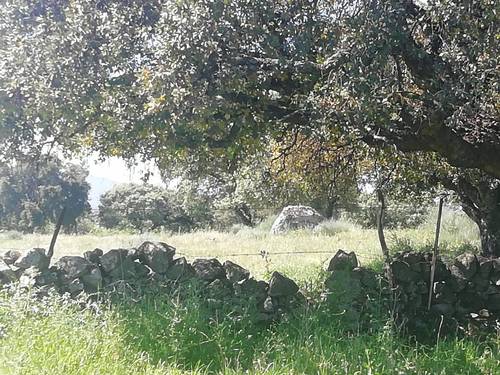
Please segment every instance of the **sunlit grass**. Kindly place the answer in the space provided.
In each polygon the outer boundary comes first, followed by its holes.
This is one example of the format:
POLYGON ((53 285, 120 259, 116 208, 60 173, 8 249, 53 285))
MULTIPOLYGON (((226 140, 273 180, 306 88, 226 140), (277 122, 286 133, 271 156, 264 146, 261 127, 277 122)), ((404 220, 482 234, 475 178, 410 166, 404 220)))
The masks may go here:
MULTIPOLYGON (((376 229, 363 229, 351 223, 341 222, 327 222, 322 229, 314 232, 308 231, 298 231, 283 235, 270 235, 266 224, 255 228, 243 228, 236 232, 201 231, 190 233, 153 233, 135 234, 103 231, 99 234, 76 235, 60 235, 55 250, 55 258, 65 255, 80 255, 85 251, 98 247, 104 250, 123 247, 127 248, 137 246, 145 240, 156 240, 163 241, 177 248, 177 253, 191 260, 197 257, 215 257, 223 260, 230 259, 251 270, 254 275, 260 276, 270 271, 288 269, 298 270, 304 267, 311 268, 319 268, 339 249, 355 251, 361 263, 365 264, 380 259, 380 249, 376 229), (263 250, 267 253, 266 258, 260 255, 263 250)), ((441 244, 443 251, 450 251, 466 244, 473 248, 479 248, 479 238, 476 226, 463 214, 446 210, 444 215, 441 236, 441 244)), ((419 228, 409 229, 386 230, 386 236, 390 247, 394 250, 400 250, 402 244, 407 244, 414 248, 430 247, 434 240, 435 215, 433 212, 427 222, 419 228)), ((0 249, 39 247, 47 247, 50 242, 51 235, 31 234, 20 236, 11 233, 0 233, 0 249)))
MULTIPOLYGON (((377 316, 368 329, 352 329, 344 324, 343 315, 323 308, 321 304, 271 326, 256 322, 250 309, 245 319, 233 320, 225 313, 214 315, 195 294, 182 301, 165 294, 152 292, 137 303, 125 299, 84 308, 57 296, 41 302, 24 295, 9 296, 0 293, 0 374, 258 374, 496 374, 500 367, 499 336, 483 339, 450 337, 426 346, 399 335, 388 323, 386 315, 377 316)), ((75 236, 61 235, 57 243, 56 256, 79 253, 97 247, 104 249, 136 246, 145 240, 161 240, 175 246, 180 254, 192 259, 196 257, 217 257, 222 260, 230 259, 250 269, 255 276, 268 278, 270 272, 277 269, 294 278, 306 294, 318 295, 325 277, 322 271, 323 263, 340 248, 355 251, 363 264, 374 264, 381 258, 376 231, 362 229, 350 222, 328 222, 319 232, 300 231, 278 236, 269 235, 266 224, 256 228, 239 228, 230 232, 203 231, 185 234, 151 233, 144 234, 106 233, 75 236), (264 249, 268 254, 265 258, 258 254, 264 249), (294 252, 298 254, 277 254, 282 252, 294 252)), ((468 219, 455 213, 445 212, 442 235, 442 250, 451 252, 467 243, 477 247, 479 243, 476 227, 468 219)), ((417 229, 385 231, 392 251, 430 246, 434 238, 435 217, 417 229)), ((21 235, 11 233, 0 233, 0 248, 47 247, 51 235, 21 235)))

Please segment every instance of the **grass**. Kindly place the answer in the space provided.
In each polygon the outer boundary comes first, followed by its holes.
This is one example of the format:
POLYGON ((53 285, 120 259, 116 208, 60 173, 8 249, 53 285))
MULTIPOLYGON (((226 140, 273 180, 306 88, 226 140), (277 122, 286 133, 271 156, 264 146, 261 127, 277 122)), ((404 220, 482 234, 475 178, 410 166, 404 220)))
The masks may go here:
MULTIPOLYGON (((278 323, 264 325, 256 320, 251 306, 243 307, 244 319, 234 319, 231 308, 215 313, 201 301, 194 289, 184 300, 152 290, 138 300, 123 297, 117 300, 83 305, 60 296, 52 296, 42 301, 33 299, 29 294, 0 292, 0 374, 214 374, 497 374, 500 367, 500 339, 497 335, 484 338, 437 338, 432 345, 423 345, 399 335, 388 323, 386 315, 375 309, 368 324, 352 324, 342 306, 328 306, 322 305, 299 312, 278 323)), ((121 233, 78 236, 62 235, 57 242, 56 255, 75 254, 97 247, 104 249, 135 246, 145 239, 162 240, 174 246, 189 258, 211 256, 235 261, 248 268, 259 277, 266 276, 273 270, 281 270, 295 279, 306 294, 318 297, 324 275, 320 271, 324 261, 339 248, 356 251, 362 263, 376 265, 381 257, 375 230, 363 230, 351 223, 327 223, 315 233, 300 231, 280 236, 270 236, 265 225, 254 229, 238 228, 229 233, 206 231, 188 234, 153 233, 142 235, 121 233), (306 252, 292 256, 276 254, 287 251, 306 252), (269 251, 268 259, 257 255, 260 250, 269 251), (315 251, 327 251, 331 254, 316 254, 315 251)), ((442 249, 451 253, 468 242, 472 247, 479 245, 477 232, 467 219, 447 211, 443 220, 442 249)), ((412 247, 424 248, 433 242, 435 219, 431 217, 427 223, 417 229, 387 231, 386 235, 394 251, 412 247)), ((47 247, 50 235, 20 235, 10 232, 0 234, 0 248, 27 248, 33 246, 47 247)))
POLYGON ((6 374, 223 374, 495 374, 500 366, 499 339, 494 337, 486 340, 449 338, 431 346, 420 345, 395 334, 382 319, 366 330, 346 330, 340 315, 334 315, 323 309, 313 309, 271 326, 264 326, 251 319, 233 320, 224 315, 218 316, 207 310, 200 300, 193 296, 181 302, 173 298, 162 298, 154 294, 144 297, 138 304, 124 299, 111 306, 88 307, 83 309, 76 303, 54 296, 42 302, 36 301, 25 294, 10 296, 3 294, 0 298, 0 324, 4 332, 0 342, 0 373, 6 374))
MULTIPOLYGON (((203 231, 182 234, 162 233, 152 233, 138 234, 107 232, 83 235, 60 235, 55 250, 55 258, 65 255, 80 255, 85 251, 98 247, 106 251, 113 248, 138 246, 144 240, 159 240, 176 247, 178 254, 185 256, 190 260, 199 257, 215 257, 221 260, 229 259, 251 270, 254 275, 260 277, 274 270, 286 271, 293 274, 300 273, 303 268, 318 269, 339 249, 355 251, 361 263, 365 264, 382 259, 376 229, 363 229, 351 223, 343 222, 326 222, 316 232, 298 231, 283 235, 269 235, 268 222, 256 228, 240 228, 229 232, 203 231), (264 250, 269 254, 265 259, 259 253, 264 250), (280 254, 292 252, 299 254, 280 254)), ((444 253, 464 248, 464 244, 471 248, 479 248, 479 237, 475 225, 463 214, 445 210, 441 236, 441 248, 444 253)), ((386 235, 389 245, 394 251, 403 249, 409 246, 413 248, 429 248, 434 240, 435 217, 431 216, 428 221, 418 229, 407 229, 387 230, 386 235)), ((31 247, 48 247, 51 235, 29 234, 20 237, 14 232, 0 233, 0 249, 25 249, 31 247)))

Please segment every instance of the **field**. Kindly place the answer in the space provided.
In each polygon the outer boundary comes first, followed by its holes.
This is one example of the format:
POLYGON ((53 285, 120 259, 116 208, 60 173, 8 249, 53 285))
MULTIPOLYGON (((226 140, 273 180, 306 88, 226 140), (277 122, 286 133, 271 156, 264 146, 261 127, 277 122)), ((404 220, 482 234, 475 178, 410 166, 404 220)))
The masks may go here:
MULTIPOLYGON (((81 255, 85 251, 99 248, 105 251, 115 248, 128 248, 137 246, 146 240, 163 241, 176 248, 178 256, 184 256, 190 260, 199 257, 215 257, 222 261, 231 260, 249 269, 254 276, 262 277, 266 271, 280 270, 295 275, 303 274, 305 269, 317 269, 339 249, 355 252, 363 266, 381 259, 381 254, 376 229, 362 229, 352 223, 344 222, 327 222, 320 231, 313 233, 309 231, 299 231, 277 236, 268 234, 272 222, 268 220, 255 228, 237 228, 231 232, 200 231, 186 234, 156 233, 132 234, 128 233, 100 231, 94 234, 78 235, 60 235, 55 250, 55 258, 65 255, 81 255), (261 251, 266 251, 269 255, 265 258, 260 255, 261 251)), ((463 247, 476 249, 479 245, 479 239, 476 227, 465 215, 448 210, 443 215, 441 238, 441 250, 443 254, 459 251, 463 247)), ((393 251, 401 250, 407 247, 422 249, 429 248, 434 241, 435 216, 431 214, 426 223, 415 229, 386 230, 386 237, 393 251)), ((31 234, 25 235, 15 232, 0 233, 0 250, 13 249, 23 250, 30 247, 40 247, 47 248, 51 238, 50 234, 31 234)))
MULTIPOLYGON (((499 338, 495 336, 478 338, 438 337, 424 344, 398 334, 385 315, 375 315, 369 327, 353 329, 346 325, 341 312, 332 313, 315 307, 273 325, 263 325, 251 319, 236 321, 227 316, 210 315, 195 296, 182 302, 151 291, 138 302, 125 299, 112 303, 83 307, 55 295, 43 301, 36 301, 26 294, 0 294, 0 373, 13 374, 328 374, 497 374, 500 367, 499 338)), ((145 239, 162 240, 176 247, 179 253, 191 259, 198 257, 216 257, 222 260, 230 259, 246 267, 257 277, 267 277, 272 270, 283 271, 298 281, 303 289, 314 291, 320 282, 318 276, 323 263, 339 248, 355 251, 364 265, 376 265, 381 256, 375 230, 363 230, 352 224, 331 222, 319 233, 300 231, 281 236, 270 236, 266 222, 257 228, 226 232, 207 231, 188 234, 151 233, 140 235, 121 233, 98 233, 79 236, 60 235, 55 255, 76 254, 97 247, 104 249, 135 246, 145 239), (267 258, 258 255, 262 249, 269 253, 267 258), (277 254, 291 251, 298 254, 277 254)), ((443 252, 450 254, 464 247, 473 248, 479 244, 474 226, 462 216, 447 212, 443 222, 442 245, 443 252)), ((419 229, 386 231, 393 252, 407 247, 426 248, 433 240, 433 217, 419 229)), ((50 235, 20 235, 12 232, 0 234, 0 248, 47 247, 50 235)))

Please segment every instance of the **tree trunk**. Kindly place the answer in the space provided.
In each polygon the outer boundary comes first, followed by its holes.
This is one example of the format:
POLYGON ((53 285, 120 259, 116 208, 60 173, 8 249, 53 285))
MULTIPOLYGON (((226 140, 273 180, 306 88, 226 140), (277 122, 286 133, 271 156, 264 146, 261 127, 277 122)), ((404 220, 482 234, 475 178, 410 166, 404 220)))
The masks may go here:
POLYGON ((332 198, 328 199, 325 211, 325 217, 328 219, 336 219, 338 218, 337 207, 337 199, 335 198, 332 198))
POLYGON ((238 204, 234 209, 235 212, 240 219, 244 225, 252 227, 254 226, 254 220, 251 211, 250 207, 244 203, 242 204, 238 204))
POLYGON ((482 251, 482 255, 487 256, 500 257, 500 207, 498 207, 497 210, 489 215, 487 215, 478 222, 476 221, 479 228, 481 243, 482 251))
POLYGON ((471 178, 463 177, 454 180, 446 179, 441 180, 444 186, 456 192, 460 199, 465 212, 478 226, 480 234, 481 244, 481 252, 483 256, 492 257, 500 257, 500 180, 491 178, 471 178))

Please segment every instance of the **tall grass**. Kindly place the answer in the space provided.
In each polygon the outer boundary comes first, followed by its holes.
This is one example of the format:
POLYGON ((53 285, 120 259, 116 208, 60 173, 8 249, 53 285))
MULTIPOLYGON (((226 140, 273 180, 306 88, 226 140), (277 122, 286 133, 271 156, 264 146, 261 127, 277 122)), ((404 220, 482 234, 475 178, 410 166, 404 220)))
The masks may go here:
MULTIPOLYGON (((289 270, 299 273, 302 268, 321 268, 328 259, 339 249, 355 251, 363 265, 381 259, 381 253, 376 230, 361 228, 355 224, 343 221, 325 221, 315 231, 301 230, 282 235, 270 235, 269 230, 274 217, 270 217, 255 228, 237 226, 228 232, 204 231, 177 234, 167 233, 156 233, 132 234, 124 232, 103 232, 99 234, 75 235, 61 235, 56 245, 55 258, 65 255, 80 255, 85 251, 98 247, 104 250, 123 247, 128 248, 137 246, 145 240, 156 240, 163 241, 177 248, 177 252, 191 260, 198 257, 215 257, 221 260, 230 259, 249 269, 257 276, 261 277, 274 270, 282 271, 289 270), (264 257, 260 255, 263 250, 268 256, 264 257)), ((440 244, 442 253, 451 255, 464 250, 478 251, 480 243, 476 225, 462 212, 449 209, 444 210, 440 244)), ((407 248, 427 250, 431 248, 434 238, 436 215, 435 210, 431 210, 429 217, 423 225, 414 229, 403 229, 387 230, 386 235, 390 249, 395 252, 407 248)), ((25 249, 31 247, 48 247, 51 235, 32 234, 20 236, 10 233, 0 233, 0 250, 12 248, 25 249)))
POLYGON ((213 313, 195 294, 181 301, 168 295, 149 294, 136 302, 124 298, 112 304, 96 304, 84 307, 61 297, 53 296, 43 301, 38 301, 25 294, 10 296, 4 293, 0 298, 0 323, 2 335, 0 339, 0 373, 6 374, 204 374, 495 374, 500 366, 499 339, 495 337, 485 340, 449 338, 431 346, 420 345, 398 335, 382 318, 374 322, 369 330, 347 328, 340 313, 333 314, 330 310, 321 307, 306 310, 279 323, 263 324, 252 318, 253 311, 249 310, 245 319, 232 319, 230 315, 213 313))

